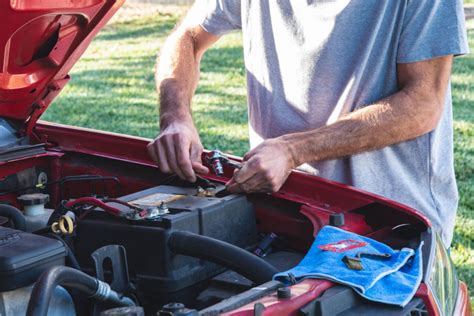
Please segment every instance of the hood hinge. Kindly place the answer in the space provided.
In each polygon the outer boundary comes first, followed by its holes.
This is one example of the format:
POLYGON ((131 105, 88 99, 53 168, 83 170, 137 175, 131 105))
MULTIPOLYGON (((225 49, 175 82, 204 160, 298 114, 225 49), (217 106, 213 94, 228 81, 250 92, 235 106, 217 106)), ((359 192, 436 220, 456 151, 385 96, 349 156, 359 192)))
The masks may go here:
POLYGON ((20 133, 24 136, 31 136, 33 130, 40 116, 42 115, 53 100, 70 79, 69 75, 63 78, 52 82, 47 88, 47 90, 42 99, 34 103, 30 112, 28 116, 23 125, 24 127, 20 133))

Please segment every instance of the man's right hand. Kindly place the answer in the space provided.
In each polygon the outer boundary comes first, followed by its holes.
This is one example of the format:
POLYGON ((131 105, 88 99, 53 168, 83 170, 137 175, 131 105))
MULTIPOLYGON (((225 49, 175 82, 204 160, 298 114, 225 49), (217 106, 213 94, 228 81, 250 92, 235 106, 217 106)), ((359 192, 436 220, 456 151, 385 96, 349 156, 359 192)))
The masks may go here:
POLYGON ((182 179, 192 182, 196 181, 196 173, 206 174, 210 170, 202 164, 201 156, 203 151, 203 147, 196 129, 192 122, 173 122, 162 129, 157 138, 148 144, 147 148, 149 153, 152 158, 158 165, 161 171, 165 173, 176 173, 182 179))

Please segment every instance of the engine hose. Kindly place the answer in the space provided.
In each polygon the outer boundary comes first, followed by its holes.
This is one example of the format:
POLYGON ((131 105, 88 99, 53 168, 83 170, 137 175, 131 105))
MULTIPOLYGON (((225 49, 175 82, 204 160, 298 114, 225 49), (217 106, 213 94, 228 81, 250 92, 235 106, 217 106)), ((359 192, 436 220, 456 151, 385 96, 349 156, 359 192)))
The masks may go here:
POLYGON ((61 242, 64 246, 66 250, 66 256, 67 260, 66 263, 71 267, 77 270, 81 270, 81 268, 72 250, 69 246, 67 242, 59 236, 53 233, 47 233, 46 236, 50 238, 55 239, 61 242))
POLYGON ((172 231, 167 244, 171 251, 180 254, 198 258, 212 262, 237 272, 255 283, 260 284, 270 281, 275 273, 279 272, 276 268, 259 257, 243 249, 231 244, 212 238, 183 231, 172 231))
POLYGON ((26 231, 26 220, 22 212, 15 207, 5 204, 0 204, 0 216, 3 216, 9 218, 14 225, 16 230, 26 231))
POLYGON ((129 297, 121 297, 118 293, 111 289, 108 284, 72 268, 61 266, 55 266, 45 271, 36 282, 32 291, 29 301, 26 316, 46 316, 48 310, 51 297, 55 288, 59 285, 70 289, 74 289, 85 295, 91 297, 89 298, 108 302, 118 306, 135 306, 135 304, 129 297))

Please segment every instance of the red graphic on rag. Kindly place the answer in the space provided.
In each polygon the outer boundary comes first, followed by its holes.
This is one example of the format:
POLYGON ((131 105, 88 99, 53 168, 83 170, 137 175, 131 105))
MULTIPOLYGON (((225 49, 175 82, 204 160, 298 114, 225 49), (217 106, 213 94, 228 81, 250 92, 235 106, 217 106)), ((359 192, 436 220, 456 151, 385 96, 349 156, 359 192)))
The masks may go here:
POLYGON ((348 239, 346 240, 342 240, 335 243, 324 245, 318 246, 320 249, 328 251, 340 253, 343 252, 353 249, 359 248, 368 245, 368 243, 366 242, 348 239))

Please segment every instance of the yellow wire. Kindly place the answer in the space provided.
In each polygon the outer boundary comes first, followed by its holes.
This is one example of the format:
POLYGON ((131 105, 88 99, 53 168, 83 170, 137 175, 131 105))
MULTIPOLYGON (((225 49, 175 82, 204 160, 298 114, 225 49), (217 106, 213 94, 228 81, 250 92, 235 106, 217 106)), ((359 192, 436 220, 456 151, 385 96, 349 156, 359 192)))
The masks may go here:
POLYGON ((51 230, 55 233, 60 233, 60 230, 58 228, 58 224, 59 226, 58 222, 53 222, 51 226, 51 230))
POLYGON ((64 215, 60 217, 59 222, 59 227, 62 233, 65 234, 72 234, 74 229, 74 225, 72 220, 69 216, 65 215, 64 215), (65 225, 66 224, 68 225, 65 225))
POLYGON ((74 223, 70 216, 64 215, 62 216, 61 216, 57 222, 53 222, 51 226, 51 230, 55 233, 57 234, 61 233, 65 235, 69 235, 73 233, 74 229, 74 223))

